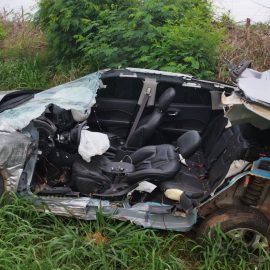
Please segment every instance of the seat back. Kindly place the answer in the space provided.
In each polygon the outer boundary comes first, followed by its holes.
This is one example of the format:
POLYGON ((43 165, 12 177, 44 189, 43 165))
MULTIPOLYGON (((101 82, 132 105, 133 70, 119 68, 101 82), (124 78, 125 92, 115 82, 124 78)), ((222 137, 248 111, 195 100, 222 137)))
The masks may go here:
POLYGON ((138 150, 130 155, 130 162, 135 166, 135 171, 130 173, 126 176, 126 181, 130 183, 138 182, 142 180, 148 180, 152 182, 157 182, 172 178, 177 174, 181 167, 178 154, 174 146, 165 144, 161 145, 153 146, 146 146, 138 150))
POLYGON ((208 160, 210 167, 208 171, 208 181, 209 189, 212 191, 218 187, 222 182, 226 176, 233 161, 243 159, 247 149, 248 149, 248 144, 246 140, 244 140, 238 128, 231 128, 225 131, 218 143, 220 144, 219 149, 215 149, 217 150, 215 159, 212 154, 211 160, 208 160))
POLYGON ((146 116, 140 120, 138 126, 134 132, 130 137, 126 143, 127 147, 135 147, 137 148, 146 145, 147 142, 151 137, 160 123, 168 108, 172 102, 174 98, 176 93, 174 88, 169 88, 160 96, 159 100, 159 104, 150 115, 146 116))
POLYGON ((186 159, 191 157, 198 149, 201 143, 201 138, 199 132, 194 130, 190 130, 185 133, 177 139, 177 144, 179 155, 180 153, 182 157, 186 159))
POLYGON ((213 146, 215 145, 220 137, 223 133, 228 122, 228 119, 224 117, 223 113, 214 118, 209 124, 204 131, 202 137, 202 149, 205 155, 205 156, 209 156, 212 151, 213 146))
POLYGON ((207 169, 210 169, 212 165, 219 157, 223 152, 223 151, 229 147, 230 147, 230 143, 237 134, 239 134, 239 132, 232 128, 228 128, 222 133, 215 143, 216 144, 213 144, 211 149, 209 149, 209 153, 205 158, 205 164, 207 169))

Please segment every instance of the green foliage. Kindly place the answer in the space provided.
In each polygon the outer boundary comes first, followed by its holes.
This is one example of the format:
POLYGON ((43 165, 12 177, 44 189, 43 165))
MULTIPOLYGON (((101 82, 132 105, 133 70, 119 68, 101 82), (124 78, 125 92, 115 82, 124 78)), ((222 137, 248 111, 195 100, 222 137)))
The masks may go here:
POLYGON ((27 89, 47 89, 50 87, 64 83, 68 81, 74 80, 83 75, 89 73, 89 67, 85 65, 83 66, 78 64, 71 61, 68 63, 64 63, 60 61, 54 61, 50 55, 46 53, 42 52, 43 53, 37 53, 32 55, 20 56, 17 53, 17 57, 11 56, 0 58, 0 91, 2 90, 26 88, 27 89))
POLYGON ((256 269, 265 270, 269 269, 270 265, 270 257, 267 251, 261 247, 255 250, 247 247, 241 238, 237 239, 233 239, 226 235, 222 232, 219 226, 213 228, 212 237, 207 237, 200 239, 199 243, 195 243, 191 241, 191 252, 195 257, 199 261, 203 261, 204 263, 200 265, 199 270, 215 270, 217 269, 222 270, 232 269, 230 270, 249 270, 256 269))
POLYGON ((50 70, 46 70, 43 59, 39 54, 34 57, 23 57, 15 59, 14 58, 6 59, 1 59, 0 72, 0 90, 14 89, 23 88, 37 89, 41 89, 46 86, 48 79, 50 70))
POLYGON ((20 201, 15 197, 12 199, 8 199, 0 209, 0 231, 1 235, 0 244, 0 269, 23 269, 92 269, 104 270, 123 269, 143 269, 147 270, 156 269, 164 270, 166 269, 177 270, 186 269, 183 262, 178 256, 177 240, 175 241, 176 236, 171 234, 164 238, 157 235, 154 231, 141 229, 131 224, 116 222, 99 215, 97 222, 85 222, 74 219, 63 219, 57 218, 52 215, 38 212, 30 205, 31 201, 20 201))
POLYGON ((80 0, 76 1, 54 0, 40 0, 37 21, 44 29, 52 49, 57 53, 58 57, 67 59, 78 57, 91 64, 92 70, 109 67, 124 67, 129 66, 150 68, 171 71, 191 73, 201 77, 213 77, 217 57, 217 49, 223 34, 213 26, 211 21, 212 17, 211 5, 207 1, 201 0, 143 0, 121 1, 101 0, 80 0))
POLYGON ((5 37, 6 33, 5 33, 3 25, 0 23, 0 40, 1 40, 5 37))
POLYGON ((44 270, 51 269, 96 269, 101 270, 126 269, 135 270, 142 269, 149 270, 158 269, 179 270, 183 269, 214 270, 225 270, 229 269, 236 270, 267 270, 270 266, 270 255, 264 250, 260 256, 250 253, 246 247, 240 242, 234 242, 220 232, 213 239, 207 238, 201 239, 199 243, 188 238, 184 238, 182 234, 163 232, 139 228, 131 224, 113 220, 105 217, 99 212, 97 216, 97 221, 85 221, 56 217, 49 213, 38 212, 32 205, 32 199, 18 199, 14 194, 5 194, 0 201, 0 269, 19 269, 23 270, 34 269, 44 270))

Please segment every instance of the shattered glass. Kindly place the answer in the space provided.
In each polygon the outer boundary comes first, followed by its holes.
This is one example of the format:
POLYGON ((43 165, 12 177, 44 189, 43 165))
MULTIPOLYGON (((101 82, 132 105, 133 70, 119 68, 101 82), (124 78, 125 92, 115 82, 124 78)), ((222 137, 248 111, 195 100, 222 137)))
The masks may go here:
POLYGON ((71 109, 79 112, 87 117, 90 113, 91 108, 95 103, 96 93, 99 87, 100 83, 100 75, 98 72, 86 76, 79 79, 50 89, 39 93, 35 95, 32 99, 21 105, 15 108, 7 110, 1 113, 0 114, 0 123, 3 124, 4 123, 14 129, 21 130, 29 124, 31 120, 40 116, 44 111, 47 105, 52 103, 61 107, 65 109, 71 109))

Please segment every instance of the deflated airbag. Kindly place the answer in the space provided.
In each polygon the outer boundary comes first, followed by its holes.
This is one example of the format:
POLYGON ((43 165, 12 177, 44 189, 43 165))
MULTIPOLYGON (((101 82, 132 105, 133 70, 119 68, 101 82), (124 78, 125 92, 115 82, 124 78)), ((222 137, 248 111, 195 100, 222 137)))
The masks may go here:
POLYGON ((90 162, 91 161, 91 157, 104 154, 109 148, 110 147, 110 143, 107 135, 102 133, 97 132, 93 132, 86 130, 82 130, 81 133, 80 142, 79 146, 78 151, 81 156, 86 162, 90 162))

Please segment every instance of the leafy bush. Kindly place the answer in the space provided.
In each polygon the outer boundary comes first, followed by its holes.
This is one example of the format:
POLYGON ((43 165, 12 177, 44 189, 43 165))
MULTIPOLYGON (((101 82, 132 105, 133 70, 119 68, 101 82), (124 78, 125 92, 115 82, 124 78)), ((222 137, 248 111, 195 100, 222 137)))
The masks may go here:
POLYGON ((44 29, 50 46, 57 53, 58 57, 68 59, 77 57, 90 64, 92 70, 108 67, 124 67, 129 66, 150 68, 190 73, 203 77, 210 77, 214 75, 217 56, 217 49, 222 36, 221 32, 212 25, 212 11, 211 6, 207 1, 201 0, 143 0, 121 0, 80 0, 76 1, 68 0, 40 0, 37 21, 44 29))

